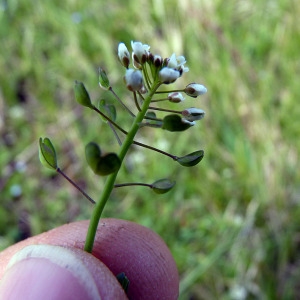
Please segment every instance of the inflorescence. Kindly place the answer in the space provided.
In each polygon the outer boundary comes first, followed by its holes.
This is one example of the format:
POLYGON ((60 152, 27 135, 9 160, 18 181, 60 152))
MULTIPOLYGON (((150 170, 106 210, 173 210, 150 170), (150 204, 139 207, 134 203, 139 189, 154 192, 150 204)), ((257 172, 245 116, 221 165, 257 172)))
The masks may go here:
POLYGON ((85 146, 86 161, 96 175, 108 176, 104 188, 98 201, 92 199, 58 167, 55 148, 49 138, 40 138, 39 145, 40 160, 45 166, 58 172, 79 190, 87 199, 96 205, 91 220, 85 247, 86 252, 92 250, 97 227, 103 210, 113 188, 135 185, 139 185, 149 187, 156 193, 160 194, 168 192, 176 183, 167 179, 160 179, 151 184, 141 183, 129 183, 115 184, 117 175, 124 159, 132 144, 155 151, 168 157, 186 167, 192 167, 199 163, 204 155, 204 150, 197 150, 183 156, 177 156, 148 145, 135 141, 136 134, 141 127, 148 126, 174 132, 184 131, 195 125, 195 122, 203 118, 206 113, 201 109, 192 107, 181 110, 165 109, 155 105, 167 100, 172 103, 182 103, 185 99, 184 94, 189 97, 195 98, 206 93, 207 89, 204 85, 196 83, 190 83, 185 88, 168 90, 160 89, 163 85, 168 85, 174 83, 190 69, 185 66, 186 62, 185 56, 177 56, 173 53, 169 58, 163 58, 159 55, 150 52, 150 46, 142 43, 131 41, 132 50, 131 54, 124 43, 120 43, 118 47, 118 57, 121 64, 126 69, 124 79, 127 89, 132 93, 137 112, 132 112, 116 93, 110 84, 107 74, 101 67, 99 71, 99 84, 101 88, 111 92, 114 97, 127 112, 133 120, 130 130, 125 130, 117 122, 117 110, 114 104, 105 100, 100 100, 97 104, 93 104, 83 83, 76 81, 74 88, 76 102, 98 113, 112 130, 120 146, 119 153, 110 152, 103 154, 98 144, 92 141, 85 146), (156 111, 167 113, 164 117, 159 119, 156 115, 156 111))

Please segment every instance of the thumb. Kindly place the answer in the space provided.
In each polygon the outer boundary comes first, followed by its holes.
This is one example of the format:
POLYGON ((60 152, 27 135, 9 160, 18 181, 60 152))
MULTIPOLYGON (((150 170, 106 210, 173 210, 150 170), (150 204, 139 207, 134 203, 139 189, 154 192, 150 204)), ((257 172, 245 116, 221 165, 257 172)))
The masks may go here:
POLYGON ((127 299, 126 295, 115 277, 103 263, 87 252, 78 249, 49 245, 31 245, 22 249, 13 256, 8 264, 0 285, 0 299, 28 299, 32 300, 39 299, 65 299, 127 299))

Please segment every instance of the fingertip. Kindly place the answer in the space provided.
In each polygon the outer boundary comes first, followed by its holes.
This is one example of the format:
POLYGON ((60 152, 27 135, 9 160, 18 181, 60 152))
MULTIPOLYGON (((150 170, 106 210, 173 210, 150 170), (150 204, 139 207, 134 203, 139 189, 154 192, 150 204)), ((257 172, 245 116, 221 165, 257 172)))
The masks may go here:
POLYGON ((104 264, 91 255, 81 250, 48 245, 30 245, 17 252, 11 259, 7 266, 6 271, 1 281, 0 290, 0 299, 28 299, 32 300, 39 299, 65 299, 128 299, 115 277, 104 264))
MULTIPOLYGON (((150 229, 135 223, 118 219, 102 219, 99 225, 93 250, 93 255, 102 261, 111 271, 115 276, 123 271, 130 281, 127 295, 130 299, 178 299, 179 289, 179 278, 176 264, 168 248, 162 239, 150 229)), ((0 254, 0 279, 3 273, 3 269, 9 259, 15 252, 28 245, 33 244, 48 244, 80 249, 82 253, 89 224, 89 221, 81 221, 64 225, 34 237, 30 238, 7 249, 0 254)))

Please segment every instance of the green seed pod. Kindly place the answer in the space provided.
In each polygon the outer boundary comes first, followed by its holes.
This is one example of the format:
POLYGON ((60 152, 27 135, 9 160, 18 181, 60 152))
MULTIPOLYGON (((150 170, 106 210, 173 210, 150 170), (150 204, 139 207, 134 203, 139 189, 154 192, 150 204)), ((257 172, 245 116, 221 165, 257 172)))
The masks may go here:
POLYGON ((49 138, 43 138, 45 139, 40 138, 39 141, 39 158, 42 164, 46 167, 50 169, 55 170, 57 169, 57 161, 56 152, 54 147, 49 138))
POLYGON ((187 122, 187 121, 182 119, 179 115, 173 114, 172 115, 168 115, 164 117, 163 122, 162 128, 168 131, 175 132, 187 130, 189 128, 195 124, 192 122, 187 122))
POLYGON ((203 158, 204 156, 204 151, 202 150, 198 150, 200 151, 196 151, 185 156, 181 157, 177 159, 177 162, 183 166, 189 167, 197 165, 203 158))
POLYGON ((110 88, 110 83, 105 71, 101 68, 99 68, 99 84, 102 89, 107 90, 110 88))
POLYGON ((100 158, 97 164, 97 166, 95 172, 98 175, 105 176, 113 173, 119 170, 120 166, 121 166, 121 162, 117 154, 113 153, 108 153, 100 158))
POLYGON ((92 142, 91 142, 87 144, 85 148, 85 153, 86 159, 88 164, 95 173, 96 171, 98 162, 101 157, 101 152, 100 148, 96 143, 92 142))
MULTIPOLYGON (((107 101, 103 99, 98 102, 98 109, 107 116, 110 120, 115 121, 117 116, 117 112, 115 106, 113 104, 107 103, 107 101)), ((102 116, 103 121, 107 122, 107 119, 103 117, 102 116)))
POLYGON ((158 180, 151 185, 151 187, 155 193, 160 194, 162 194, 166 193, 173 188, 176 183, 175 181, 171 181, 168 179, 161 179, 159 180, 158 180))
POLYGON ((90 97, 83 83, 81 82, 75 81, 74 91, 75 93, 75 98, 78 103, 86 107, 92 108, 93 106, 91 102, 90 97))
POLYGON ((95 143, 94 142, 90 142, 90 143, 86 145, 85 150, 86 159, 88 163, 88 164, 94 172, 94 173, 98 175, 105 176, 115 172, 120 168, 121 164, 121 162, 117 154, 113 153, 109 153, 105 155, 101 156, 101 151, 99 146, 95 143))

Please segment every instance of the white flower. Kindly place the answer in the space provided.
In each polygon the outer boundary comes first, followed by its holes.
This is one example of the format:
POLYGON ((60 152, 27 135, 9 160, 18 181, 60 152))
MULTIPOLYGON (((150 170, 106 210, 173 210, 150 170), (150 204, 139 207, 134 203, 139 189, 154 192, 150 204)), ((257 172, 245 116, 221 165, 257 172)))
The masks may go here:
POLYGON ((169 59, 167 66, 168 67, 174 69, 175 69, 181 72, 181 75, 184 72, 188 72, 190 68, 184 67, 185 62, 186 63, 185 57, 183 56, 177 56, 177 58, 174 52, 169 59))
POLYGON ((118 56, 120 61, 124 67, 128 68, 130 61, 130 54, 125 44, 123 43, 119 43, 118 48, 118 56))
POLYGON ((192 107, 193 108, 189 108, 182 111, 182 115, 186 118, 185 119, 192 122, 193 121, 199 120, 205 117, 205 112, 201 109, 196 108, 192 107))
POLYGON ((207 92, 207 88, 203 85, 195 83, 190 83, 192 84, 187 85, 184 91, 187 95, 195 98, 200 95, 205 94, 207 92))
POLYGON ((176 69, 177 68, 185 63, 186 63, 186 61, 184 57, 182 56, 178 56, 177 58, 174 52, 169 59, 167 67, 168 66, 170 68, 176 69))
POLYGON ((132 55, 134 60, 141 64, 145 63, 147 59, 150 47, 149 45, 143 44, 140 42, 135 42, 131 41, 131 44, 133 51, 132 55))
POLYGON ((159 78, 162 83, 168 84, 173 82, 180 77, 180 72, 176 70, 166 67, 162 68, 159 73, 159 78))
POLYGON ((143 69, 142 68, 142 65, 135 60, 134 56, 134 52, 132 52, 132 57, 134 69, 135 68, 139 70, 143 69))
POLYGON ((181 119, 183 123, 189 124, 190 126, 194 126, 196 123, 194 121, 190 121, 186 119, 183 118, 181 119))
POLYGON ((131 69, 127 69, 125 75, 124 79, 127 87, 130 91, 138 91, 142 89, 143 87, 143 78, 142 73, 138 70, 131 69))
POLYGON ((146 94, 147 92, 147 90, 145 86, 143 85, 141 89, 138 91, 142 94, 146 94))
POLYGON ((169 101, 175 103, 179 103, 185 100, 185 97, 183 97, 182 93, 178 92, 171 92, 173 93, 169 93, 168 96, 169 101))

